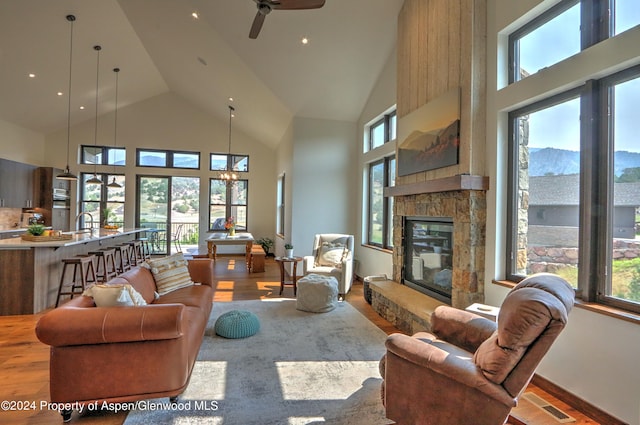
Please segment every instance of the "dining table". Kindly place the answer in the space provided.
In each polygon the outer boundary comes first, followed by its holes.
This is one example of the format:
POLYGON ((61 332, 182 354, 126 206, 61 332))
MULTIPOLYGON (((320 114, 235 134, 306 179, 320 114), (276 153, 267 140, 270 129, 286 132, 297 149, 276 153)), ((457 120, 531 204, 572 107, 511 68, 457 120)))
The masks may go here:
POLYGON ((252 246, 255 240, 251 233, 245 232, 238 232, 234 235, 230 235, 225 232, 220 232, 216 233, 212 233, 206 240, 207 244, 207 256, 215 261, 217 257, 217 247, 221 245, 245 245, 245 258, 248 266, 250 263, 252 246))

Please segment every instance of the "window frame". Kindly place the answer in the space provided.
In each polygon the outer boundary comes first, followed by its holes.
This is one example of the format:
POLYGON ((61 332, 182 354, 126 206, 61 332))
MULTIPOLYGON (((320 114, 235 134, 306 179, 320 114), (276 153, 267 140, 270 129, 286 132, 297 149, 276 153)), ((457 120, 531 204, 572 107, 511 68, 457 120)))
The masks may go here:
POLYGON ((176 150, 158 149, 136 148, 136 167, 142 167, 159 168, 174 169, 201 170, 201 153, 196 151, 176 150), (165 165, 150 165, 148 164, 140 165, 140 155, 145 152, 165 153, 165 165), (195 156, 197 160, 197 167, 181 167, 175 165, 175 155, 179 155, 177 154, 191 155, 195 156))
POLYGON ((506 235, 506 279, 517 282, 526 277, 518 274, 516 265, 518 213, 518 152, 519 146, 516 119, 526 113, 531 113, 576 97, 580 98, 580 146, 580 180, 578 281, 576 296, 584 301, 608 306, 640 314, 640 303, 615 297, 610 294, 613 258, 614 182, 614 142, 611 123, 615 116, 610 95, 612 89, 618 84, 640 77, 640 64, 595 80, 590 80, 581 86, 544 99, 510 112, 508 116, 508 157, 506 235))
POLYGON ((397 134, 393 134, 397 129, 397 113, 395 108, 392 111, 384 115, 379 119, 374 122, 367 127, 368 133, 368 143, 367 150, 372 151, 395 139, 397 134), (373 137, 374 130, 378 128, 381 124, 383 127, 383 141, 381 145, 377 146, 373 146, 374 136, 373 137))
POLYGON ((382 214, 383 214, 381 227, 382 227, 382 243, 372 241, 373 227, 372 212, 373 206, 373 167, 378 166, 382 163, 383 171, 383 187, 389 186, 391 181, 391 170, 390 163, 395 160, 395 154, 393 154, 369 163, 367 172, 368 176, 367 207, 367 237, 366 241, 367 245, 374 246, 382 249, 389 250, 393 250, 393 237, 391 224, 393 219, 393 212, 390 207, 392 200, 388 197, 382 196, 382 214))
POLYGON ((508 38, 508 83, 512 84, 523 79, 518 75, 519 65, 519 50, 517 42, 524 36, 532 32, 579 3, 580 7, 580 52, 613 36, 615 17, 615 0, 561 0, 560 2, 512 32, 508 38))
MULTIPOLYGON (((96 176, 102 180, 103 184, 100 185, 100 200, 97 201, 93 200, 85 199, 86 193, 86 186, 84 183, 87 177, 93 177, 94 173, 90 172, 88 173, 82 172, 79 177, 79 182, 82 182, 80 193, 79 208, 79 212, 82 213, 88 212, 85 207, 86 204, 93 203, 97 203, 98 207, 99 217, 93 217, 94 223, 94 229, 100 228, 105 222, 104 212, 107 208, 107 204, 121 204, 124 210, 126 202, 126 192, 124 189, 124 185, 121 189, 124 193, 124 201, 110 201, 108 198, 108 193, 110 188, 107 184, 114 176, 121 177, 125 177, 125 174, 111 173, 96 173, 96 176)), ((81 222, 79 224, 84 227, 85 223, 85 219, 83 215, 80 218, 81 222)), ((124 225, 125 218, 123 214, 123 219, 122 224, 124 225)))
POLYGON ((124 147, 105 146, 85 145, 81 145, 80 148, 81 155, 80 156, 80 164, 89 165, 98 165, 121 166, 126 166, 126 148, 124 147), (93 149, 99 149, 101 152, 101 157, 102 159, 100 163, 91 162, 87 159, 87 155, 86 148, 93 149), (125 163, 119 164, 109 161, 110 153, 112 151, 123 151, 124 153, 125 163))
POLYGON ((245 172, 249 172, 249 162, 250 158, 249 155, 241 154, 218 153, 214 152, 209 154, 209 171, 226 171, 245 172), (216 168, 213 167, 213 162, 212 158, 214 155, 226 158, 226 165, 224 169, 216 168), (245 170, 240 170, 235 164, 240 163, 244 159, 246 159, 246 163, 247 165, 245 170))
POLYGON ((209 178, 208 199, 208 232, 227 232, 227 229, 214 229, 212 225, 214 220, 212 219, 211 210, 213 206, 224 206, 225 212, 225 219, 232 216, 238 218, 232 213, 233 208, 244 207, 246 211, 245 220, 246 225, 244 226, 236 225, 236 231, 248 231, 249 225, 249 179, 238 179, 233 185, 226 185, 225 202, 223 203, 212 203, 211 196, 212 181, 223 181, 222 179, 214 177, 209 178), (245 186, 245 196, 246 202, 243 204, 229 202, 233 198, 232 193, 234 188, 239 182, 243 182, 245 186))
POLYGON ((278 178, 277 183, 276 206, 277 206, 276 217, 276 234, 279 236, 284 237, 285 233, 285 198, 285 190, 286 176, 283 172, 278 178))

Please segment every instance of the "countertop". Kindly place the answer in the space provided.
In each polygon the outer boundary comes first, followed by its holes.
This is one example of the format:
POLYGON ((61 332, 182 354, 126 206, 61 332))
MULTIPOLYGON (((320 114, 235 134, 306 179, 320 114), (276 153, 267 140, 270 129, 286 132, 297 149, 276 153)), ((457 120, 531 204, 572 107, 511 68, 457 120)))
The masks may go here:
POLYGON ((70 246, 97 241, 147 231, 150 229, 140 228, 122 228, 113 230, 101 228, 90 233, 88 231, 80 232, 62 232, 65 234, 71 234, 72 238, 67 240, 44 242, 35 242, 23 240, 20 237, 0 240, 0 249, 25 249, 46 247, 47 248, 57 248, 70 246))

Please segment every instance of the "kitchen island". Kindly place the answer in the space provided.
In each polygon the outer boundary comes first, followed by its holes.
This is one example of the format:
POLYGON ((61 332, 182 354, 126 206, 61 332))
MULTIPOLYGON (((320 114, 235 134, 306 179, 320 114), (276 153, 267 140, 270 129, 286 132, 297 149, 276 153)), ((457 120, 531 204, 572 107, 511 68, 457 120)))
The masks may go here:
POLYGON ((117 245, 135 239, 138 233, 147 231, 149 229, 136 228, 128 229, 124 228, 116 230, 95 229, 91 232, 68 232, 72 239, 41 242, 32 242, 16 238, 0 240, 0 316, 38 313, 55 305, 62 267, 62 259, 117 245))

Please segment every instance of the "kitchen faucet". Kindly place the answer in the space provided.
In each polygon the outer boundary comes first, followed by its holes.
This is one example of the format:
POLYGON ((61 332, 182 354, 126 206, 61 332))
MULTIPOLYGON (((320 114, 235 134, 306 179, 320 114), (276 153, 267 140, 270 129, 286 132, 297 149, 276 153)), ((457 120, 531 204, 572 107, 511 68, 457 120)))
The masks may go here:
POLYGON ((88 230, 93 233, 93 226, 94 222, 93 217, 89 212, 82 212, 77 215, 75 219, 76 225, 76 229, 77 231, 84 230, 88 230), (80 218, 85 215, 88 215, 90 220, 90 227, 86 228, 86 227, 81 228, 80 230, 79 224, 80 218))

